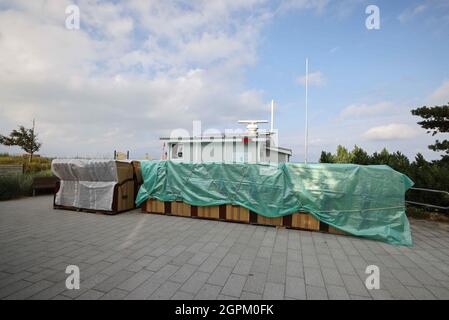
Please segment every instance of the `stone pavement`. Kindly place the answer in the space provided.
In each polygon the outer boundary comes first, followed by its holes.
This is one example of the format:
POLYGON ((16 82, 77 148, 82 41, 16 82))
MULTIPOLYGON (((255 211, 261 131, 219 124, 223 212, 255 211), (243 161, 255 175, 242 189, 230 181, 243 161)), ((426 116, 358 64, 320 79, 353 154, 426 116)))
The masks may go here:
POLYGON ((417 220, 411 221, 415 246, 407 248, 357 238, 319 233, 178 217, 144 214, 138 210, 114 216, 110 216, 52 209, 52 196, 40 197, 0 202, 0 299, 449 299, 449 225, 417 220), (65 285, 67 265, 78 265, 81 271, 81 290, 66 290, 65 285), (380 268, 380 290, 367 290, 364 284, 367 276, 365 268, 373 264, 380 268))

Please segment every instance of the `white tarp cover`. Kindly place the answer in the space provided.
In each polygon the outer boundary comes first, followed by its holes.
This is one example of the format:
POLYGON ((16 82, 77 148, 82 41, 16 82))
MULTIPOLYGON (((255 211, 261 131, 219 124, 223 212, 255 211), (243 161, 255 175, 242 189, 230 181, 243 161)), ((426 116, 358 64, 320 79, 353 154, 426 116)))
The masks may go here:
POLYGON ((116 161, 112 160, 92 160, 70 159, 56 159, 52 161, 52 171, 60 180, 60 188, 55 197, 55 204, 65 206, 80 208, 112 211, 112 206, 114 191, 114 186, 118 183, 118 178, 116 161))

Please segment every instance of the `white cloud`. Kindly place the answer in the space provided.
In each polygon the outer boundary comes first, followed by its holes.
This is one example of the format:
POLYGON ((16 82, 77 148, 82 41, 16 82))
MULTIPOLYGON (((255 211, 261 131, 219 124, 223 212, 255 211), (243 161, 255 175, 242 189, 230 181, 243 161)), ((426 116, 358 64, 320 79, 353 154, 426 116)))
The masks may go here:
MULTIPOLYGON (((323 86, 325 85, 327 81, 321 71, 317 71, 315 72, 309 73, 308 78, 308 84, 312 86, 323 86)), ((306 81, 306 75, 304 75, 297 77, 296 82, 296 83, 301 85, 305 85, 306 81)))
POLYGON ((330 2, 330 0, 285 0, 287 1, 283 1, 279 7, 279 12, 284 12, 296 9, 310 9, 314 10, 319 13, 321 13, 330 2))
POLYGON ((427 100, 427 102, 430 106, 437 105, 447 104, 449 101, 449 80, 445 80, 442 84, 431 93, 427 100))
POLYGON ((398 20, 402 23, 408 22, 416 16, 423 12, 427 9, 427 5, 423 4, 422 4, 409 8, 408 8, 401 13, 398 17, 398 20))
POLYGON ((369 129, 363 133, 363 137, 368 140, 392 140, 409 139, 413 138, 419 134, 417 128, 413 126, 413 127, 407 124, 395 123, 373 127, 369 129))
POLYGON ((366 104, 352 104, 344 108, 339 115, 339 119, 358 118, 362 118, 371 117, 377 115, 384 114, 389 111, 391 111, 394 107, 393 103, 387 101, 383 101, 375 104, 370 105, 366 104))
POLYGON ((191 130, 192 120, 202 119, 204 127, 233 125, 237 119, 260 115, 265 109, 261 91, 244 85, 244 69, 255 61, 260 30, 269 18, 264 1, 255 0, 239 1, 196 1, 189 4, 167 1, 136 1, 109 3, 93 0, 80 0, 81 30, 66 30, 65 25, 65 8, 69 1, 4 1, 0 10, 0 133, 5 134, 19 124, 29 125, 32 118, 36 118, 39 136, 43 143, 42 153, 68 156, 81 155, 110 154, 113 149, 130 150, 135 153, 160 152, 158 136, 168 134, 171 129, 182 127, 191 130))

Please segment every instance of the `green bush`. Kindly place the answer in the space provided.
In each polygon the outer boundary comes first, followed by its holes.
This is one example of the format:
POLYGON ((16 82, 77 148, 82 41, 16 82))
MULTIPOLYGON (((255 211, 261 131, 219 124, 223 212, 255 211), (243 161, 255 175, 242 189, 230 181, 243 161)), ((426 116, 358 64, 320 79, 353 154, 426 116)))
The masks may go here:
POLYGON ((38 173, 32 174, 22 174, 0 177, 0 200, 7 200, 24 196, 28 196, 32 195, 32 183, 34 177, 51 176, 52 174, 51 170, 46 170, 38 173))

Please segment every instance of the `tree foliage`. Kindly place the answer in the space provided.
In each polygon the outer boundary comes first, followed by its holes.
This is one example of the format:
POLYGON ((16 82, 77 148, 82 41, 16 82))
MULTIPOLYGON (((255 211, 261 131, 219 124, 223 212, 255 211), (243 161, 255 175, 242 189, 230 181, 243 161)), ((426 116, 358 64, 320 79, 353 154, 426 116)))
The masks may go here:
MULTIPOLYGON (((444 157, 440 160, 434 161, 427 161, 421 153, 418 153, 413 161, 410 161, 407 156, 398 151, 391 153, 385 148, 379 152, 375 152, 371 155, 361 148, 356 145, 351 152, 342 146, 338 146, 336 154, 324 151, 321 152, 320 163, 348 163, 368 165, 387 165, 396 170, 410 177, 414 182, 416 187, 441 190, 449 191, 449 157, 444 157)), ((419 202, 438 204, 445 206, 449 206, 449 199, 439 194, 433 194, 411 191, 407 195, 407 199, 419 202)))
MULTIPOLYGON (((410 111, 414 116, 419 116, 425 120, 417 122, 421 127, 427 130, 427 133, 431 133, 433 137, 438 133, 445 133, 449 132, 449 102, 448 104, 440 106, 429 107, 425 106, 410 111)), ((449 155, 449 140, 445 140, 442 141, 436 140, 435 144, 429 146, 430 149, 434 151, 442 151, 449 155)))
POLYGON ((0 135, 0 144, 8 146, 18 146, 30 155, 30 161, 31 161, 33 154, 39 150, 42 144, 37 140, 37 136, 34 131, 34 129, 28 129, 23 126, 19 126, 18 130, 13 129, 9 136, 0 135))

